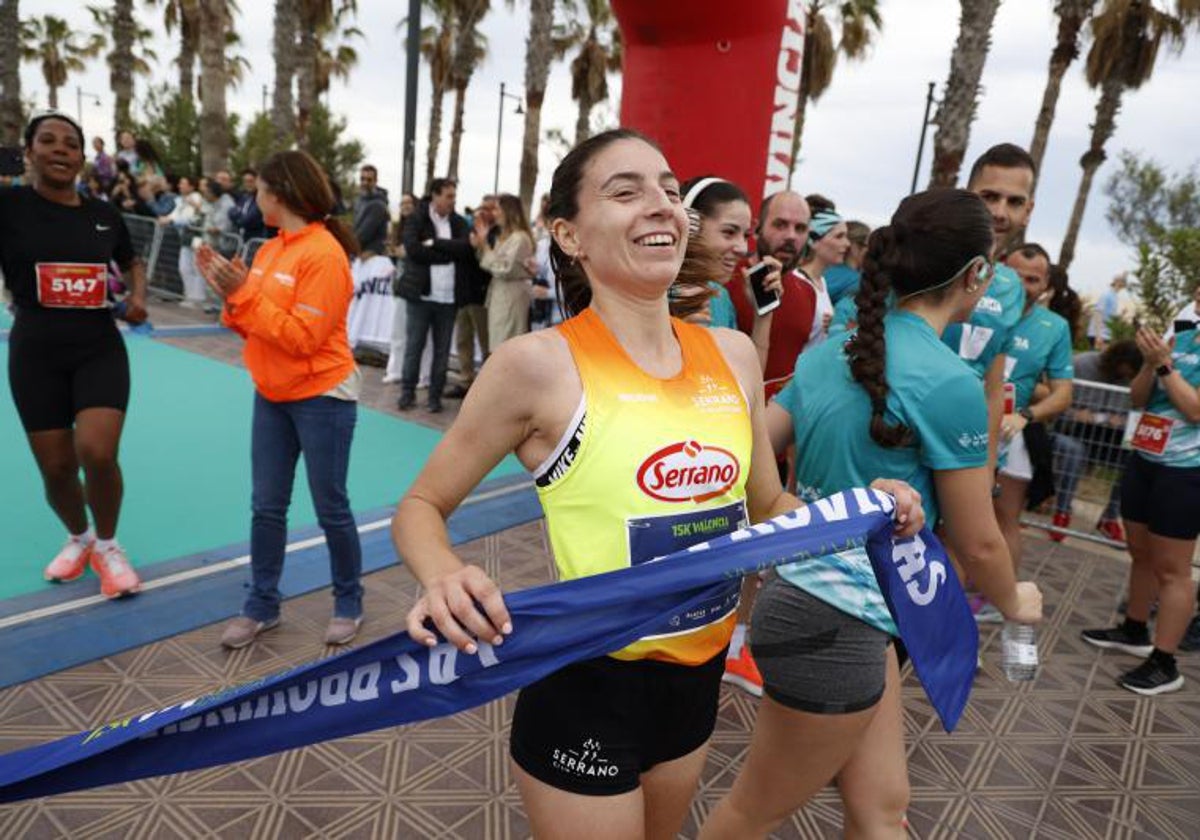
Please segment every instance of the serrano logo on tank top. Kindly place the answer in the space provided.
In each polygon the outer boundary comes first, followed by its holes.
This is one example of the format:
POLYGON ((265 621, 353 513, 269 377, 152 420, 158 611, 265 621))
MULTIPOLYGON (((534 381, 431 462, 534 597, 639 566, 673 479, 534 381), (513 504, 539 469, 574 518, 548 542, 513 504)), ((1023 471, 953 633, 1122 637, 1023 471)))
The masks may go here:
POLYGON ((734 454, 723 448, 703 445, 696 441, 690 440, 667 446, 650 455, 640 466, 637 473, 637 483, 642 492, 654 499, 667 502, 702 502, 721 496, 735 485, 740 475, 740 463, 734 454))

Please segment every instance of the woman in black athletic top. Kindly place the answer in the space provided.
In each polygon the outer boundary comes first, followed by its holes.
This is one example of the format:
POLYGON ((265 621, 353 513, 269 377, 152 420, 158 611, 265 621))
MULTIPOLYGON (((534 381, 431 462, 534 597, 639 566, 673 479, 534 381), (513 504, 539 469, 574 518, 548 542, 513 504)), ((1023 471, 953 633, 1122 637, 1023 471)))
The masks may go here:
POLYGON ((9 340, 8 374, 14 401, 44 482, 48 502, 68 531, 68 541, 43 572, 47 580, 65 582, 82 576, 89 564, 100 578, 102 594, 112 598, 137 592, 140 582, 115 538, 123 486, 117 455, 129 394, 129 367, 124 343, 115 325, 109 295, 110 273, 115 265, 131 288, 124 317, 133 324, 145 320, 145 277, 120 213, 108 204, 79 196, 74 185, 85 160, 82 128, 66 114, 50 111, 35 114, 24 134, 25 155, 33 175, 32 185, 0 192, 0 265, 13 301, 15 317, 9 340), (95 528, 89 527, 89 509, 95 528))

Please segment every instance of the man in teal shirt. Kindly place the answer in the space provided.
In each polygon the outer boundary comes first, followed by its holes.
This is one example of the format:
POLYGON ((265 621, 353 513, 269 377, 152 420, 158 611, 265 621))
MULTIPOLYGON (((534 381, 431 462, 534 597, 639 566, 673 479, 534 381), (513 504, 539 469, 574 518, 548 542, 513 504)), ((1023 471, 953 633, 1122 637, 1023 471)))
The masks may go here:
MULTIPOLYGON (((1025 296, 1020 279, 1006 266, 998 264, 987 293, 980 301, 967 323, 948 325, 941 339, 961 356, 983 381, 988 406, 990 463, 995 465, 1000 424, 1004 406, 1005 359, 1012 333, 1025 308, 1025 296)), ((1004 253, 1011 239, 1028 225, 1034 205, 1032 193, 1037 167, 1025 149, 1010 143, 992 146, 972 165, 967 188, 983 199, 992 217, 994 239, 992 253, 993 260, 1004 253)))
POLYGON ((1050 257, 1040 245, 1030 243, 1019 247, 1005 257, 1006 265, 1019 276, 1024 289, 1025 305, 1008 341, 1004 374, 1014 393, 1013 407, 1002 419, 1000 433, 1003 460, 998 479, 1000 494, 995 500, 996 515, 1014 563, 1014 571, 1019 570, 1022 546, 1019 517, 1025 506, 1034 469, 1026 445, 1025 429, 1029 423, 1048 424, 1071 405, 1074 370, 1070 327, 1066 320, 1037 303, 1049 288, 1050 257), (1044 377, 1048 380, 1049 393, 1038 401, 1033 401, 1034 389, 1044 377))

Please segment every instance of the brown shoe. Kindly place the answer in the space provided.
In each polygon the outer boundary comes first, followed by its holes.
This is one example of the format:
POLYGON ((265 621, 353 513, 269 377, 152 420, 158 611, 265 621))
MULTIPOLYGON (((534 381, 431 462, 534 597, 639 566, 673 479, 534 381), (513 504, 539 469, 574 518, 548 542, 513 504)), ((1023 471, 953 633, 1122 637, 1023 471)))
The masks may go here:
POLYGON ((327 627, 324 639, 326 645, 338 646, 347 644, 355 638, 362 623, 362 617, 352 619, 334 616, 330 621, 327 627))
POLYGON ((229 621, 222 634, 220 642, 223 647, 233 650, 245 647, 252 643, 259 634, 274 628, 280 623, 279 616, 264 622, 260 622, 246 616, 238 616, 229 621))

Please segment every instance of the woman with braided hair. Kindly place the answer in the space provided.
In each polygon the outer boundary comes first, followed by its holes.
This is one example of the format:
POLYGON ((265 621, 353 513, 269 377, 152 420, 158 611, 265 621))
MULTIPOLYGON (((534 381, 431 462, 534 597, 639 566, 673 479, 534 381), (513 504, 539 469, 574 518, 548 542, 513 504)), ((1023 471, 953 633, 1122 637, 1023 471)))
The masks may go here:
MULTIPOLYGON (((829 341, 799 357, 792 381, 767 409, 768 432, 776 452, 795 441, 798 495, 809 500, 860 485, 876 474, 899 476, 922 494, 926 511, 939 511, 970 575, 1008 618, 1025 624, 1041 619, 1041 595, 1035 584, 1015 581, 1006 545, 994 518, 977 516, 991 504, 987 417, 981 382, 939 337, 949 322, 967 318, 986 289, 990 274, 991 222, 983 201, 965 190, 937 190, 906 197, 888 225, 872 234, 864 260, 857 331, 847 342, 829 341)), ((844 800, 846 836, 901 837, 908 792, 897 655, 888 642, 898 633, 864 551, 854 550, 784 567, 761 590, 753 613, 750 647, 764 678, 765 691, 746 764, 729 795, 718 804, 701 837, 763 837, 835 777, 844 800)))

